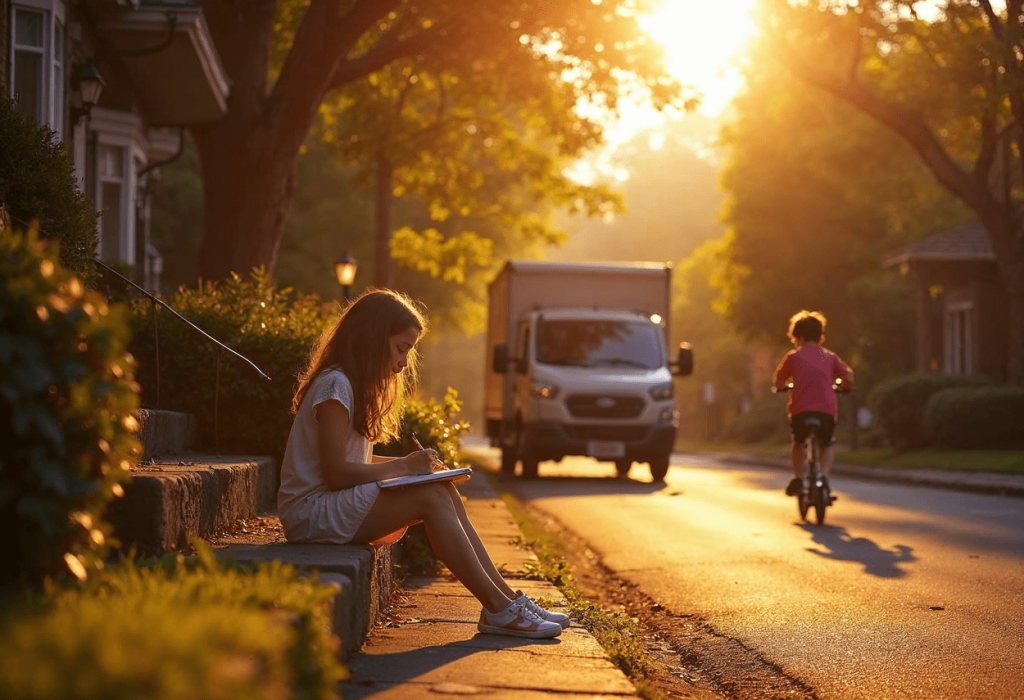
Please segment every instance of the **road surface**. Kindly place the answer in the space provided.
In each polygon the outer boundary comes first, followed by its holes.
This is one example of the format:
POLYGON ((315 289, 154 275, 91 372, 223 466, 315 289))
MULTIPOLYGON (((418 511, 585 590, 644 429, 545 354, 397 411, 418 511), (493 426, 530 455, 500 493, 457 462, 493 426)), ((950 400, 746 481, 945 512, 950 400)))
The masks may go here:
MULTIPOLYGON (((799 684, 804 695, 822 698, 1024 698, 1024 500, 836 477, 832 484, 839 497, 823 527, 799 521, 794 500, 782 495, 790 474, 777 469, 724 464, 705 456, 675 455, 666 484, 652 485, 645 465, 635 465, 628 480, 615 479, 613 465, 582 458, 541 463, 540 480, 502 479, 520 497, 584 539, 609 570, 679 616, 694 616, 799 684)), ((476 450, 494 457, 497 451, 476 450)))

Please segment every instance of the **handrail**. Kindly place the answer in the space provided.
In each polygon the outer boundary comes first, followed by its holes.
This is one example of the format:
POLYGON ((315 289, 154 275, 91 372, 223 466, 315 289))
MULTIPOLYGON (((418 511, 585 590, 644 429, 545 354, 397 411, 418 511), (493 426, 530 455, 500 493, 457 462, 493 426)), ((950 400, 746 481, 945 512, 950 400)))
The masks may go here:
POLYGON ((242 360, 255 369, 262 379, 268 382, 273 381, 255 363, 215 338, 179 313, 170 306, 141 286, 121 274, 114 269, 99 260, 93 260, 96 264, 139 291, 154 303, 168 310, 172 315, 192 328, 216 345, 242 360))

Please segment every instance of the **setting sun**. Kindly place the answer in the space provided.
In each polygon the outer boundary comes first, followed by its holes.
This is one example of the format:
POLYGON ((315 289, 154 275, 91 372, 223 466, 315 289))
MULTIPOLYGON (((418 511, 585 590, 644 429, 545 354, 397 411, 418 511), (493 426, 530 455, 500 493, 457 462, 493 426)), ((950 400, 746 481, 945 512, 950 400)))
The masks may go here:
POLYGON ((639 19, 641 26, 650 37, 664 47, 667 55, 668 69, 676 79, 699 90, 703 95, 702 111, 715 115, 722 110, 738 89, 741 80, 729 63, 753 31, 749 12, 755 0, 664 0, 660 9, 639 19))

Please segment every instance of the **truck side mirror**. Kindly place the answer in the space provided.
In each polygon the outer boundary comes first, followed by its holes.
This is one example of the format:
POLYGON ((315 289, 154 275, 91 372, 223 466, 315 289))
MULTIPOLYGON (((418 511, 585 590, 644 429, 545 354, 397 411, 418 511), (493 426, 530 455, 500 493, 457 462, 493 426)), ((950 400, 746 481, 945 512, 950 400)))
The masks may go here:
POLYGON ((493 348, 492 361, 492 371, 496 373, 507 373, 510 361, 508 344, 498 344, 493 348))
POLYGON ((674 374, 681 376, 687 376, 693 373, 694 365, 694 359, 691 345, 685 342, 680 344, 677 358, 674 369, 674 374))

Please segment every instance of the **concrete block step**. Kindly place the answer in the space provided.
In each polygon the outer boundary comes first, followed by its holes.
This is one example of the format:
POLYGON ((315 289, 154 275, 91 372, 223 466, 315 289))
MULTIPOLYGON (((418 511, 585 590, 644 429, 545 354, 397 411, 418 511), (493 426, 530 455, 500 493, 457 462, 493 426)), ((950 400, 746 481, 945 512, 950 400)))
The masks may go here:
POLYGON ((114 535, 127 547, 136 547, 142 552, 155 554, 180 550, 194 537, 212 538, 218 533, 229 529, 238 519, 253 517, 259 512, 273 507, 277 489, 277 464, 271 457, 187 455, 179 457, 153 459, 141 462, 132 468, 132 477, 123 498, 115 500, 108 509, 108 518, 114 526, 114 535))
POLYGON ((316 572, 319 580, 336 588, 337 592, 333 600, 332 628, 342 641, 342 659, 348 659, 359 649, 380 614, 386 607, 395 589, 394 566, 394 549, 391 545, 376 547, 353 545, 306 544, 280 543, 261 545, 234 544, 215 550, 219 557, 233 559, 238 562, 267 562, 277 560, 290 564, 303 571, 316 572))
POLYGON ((189 414, 163 410, 147 409, 143 408, 138 411, 136 417, 140 425, 138 436, 143 448, 142 460, 148 460, 158 456, 180 455, 188 453, 194 444, 197 427, 196 418, 189 414))

